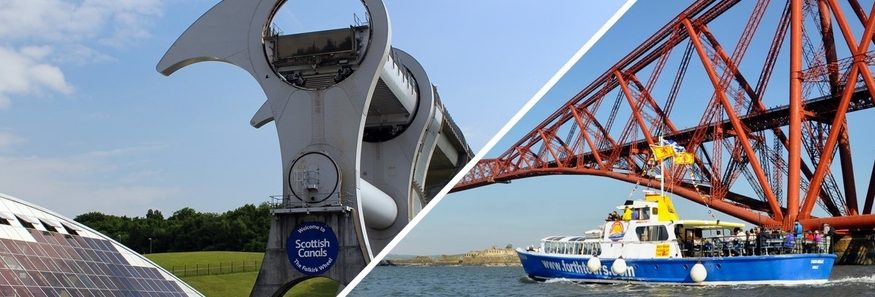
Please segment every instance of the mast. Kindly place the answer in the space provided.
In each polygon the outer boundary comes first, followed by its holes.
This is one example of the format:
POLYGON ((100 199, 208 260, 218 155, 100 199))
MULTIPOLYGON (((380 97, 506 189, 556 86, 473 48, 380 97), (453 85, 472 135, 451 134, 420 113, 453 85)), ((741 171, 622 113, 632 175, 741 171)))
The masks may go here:
MULTIPOLYGON (((659 161, 660 167, 660 195, 664 197, 665 196, 664 185, 664 172, 665 168, 664 164, 664 160, 660 160, 662 161, 659 161)), ((660 134, 659 139, 659 146, 663 145, 663 138, 660 134)))

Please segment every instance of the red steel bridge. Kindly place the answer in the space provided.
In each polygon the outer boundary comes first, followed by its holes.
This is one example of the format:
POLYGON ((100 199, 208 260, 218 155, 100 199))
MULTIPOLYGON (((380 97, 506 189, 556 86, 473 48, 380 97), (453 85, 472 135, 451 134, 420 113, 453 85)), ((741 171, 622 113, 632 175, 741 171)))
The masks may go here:
POLYGON ((659 143, 659 136, 675 141, 697 156, 692 166, 670 166, 666 174, 666 189, 674 194, 758 225, 788 228, 797 220, 807 228, 818 228, 826 222, 839 229, 872 229, 875 225, 872 209, 875 192, 875 166, 868 168, 875 150, 875 139, 856 140, 853 154, 849 130, 858 129, 865 136, 872 127, 849 127, 848 116, 874 117, 875 83, 872 75, 875 23, 874 4, 865 5, 855 0, 724 1, 700 0, 689 6, 556 110, 497 158, 481 160, 452 191, 457 191, 534 176, 570 174, 599 176, 659 189, 659 180, 645 173, 654 168, 649 145, 659 143), (855 170, 854 156, 867 160, 855 170), (859 186, 856 174, 860 174, 867 185, 859 186))

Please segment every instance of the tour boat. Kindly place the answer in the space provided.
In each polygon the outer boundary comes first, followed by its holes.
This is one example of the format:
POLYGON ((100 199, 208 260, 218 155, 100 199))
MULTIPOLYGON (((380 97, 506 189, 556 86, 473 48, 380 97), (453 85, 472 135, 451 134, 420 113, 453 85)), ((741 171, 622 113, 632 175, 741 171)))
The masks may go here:
POLYGON ((789 239, 779 231, 744 234, 745 224, 713 220, 680 220, 669 197, 663 193, 645 191, 644 200, 627 201, 618 207, 623 215, 609 216, 602 228, 585 232, 585 236, 549 237, 542 239, 539 246, 516 250, 523 266, 530 279, 565 279, 580 282, 605 283, 656 283, 694 285, 761 284, 816 284, 828 281, 836 256, 829 252, 829 238, 820 236, 819 240, 789 239))
POLYGON ((830 252, 828 232, 812 234, 811 238, 801 236, 801 224, 793 233, 785 234, 783 230, 761 230, 755 228, 746 233, 744 224, 713 220, 680 220, 671 200, 664 192, 665 160, 672 159, 672 165, 693 165, 696 156, 677 144, 659 137, 659 145, 651 145, 652 161, 659 163, 660 193, 645 191, 644 200, 628 200, 618 208, 623 214, 611 213, 602 228, 585 232, 585 236, 549 237, 542 239, 539 246, 516 250, 528 277, 536 280, 557 279, 599 283, 658 283, 692 285, 753 284, 776 284, 783 285, 824 283, 828 281, 836 256, 830 252))

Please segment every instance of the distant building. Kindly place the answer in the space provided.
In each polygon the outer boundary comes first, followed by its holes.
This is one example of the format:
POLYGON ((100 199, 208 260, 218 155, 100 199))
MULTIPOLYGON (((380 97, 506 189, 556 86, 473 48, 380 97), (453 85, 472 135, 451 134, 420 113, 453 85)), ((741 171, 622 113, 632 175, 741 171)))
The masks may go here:
POLYGON ((498 248, 495 246, 481 251, 470 251, 464 255, 463 262, 468 265, 516 265, 520 263, 516 253, 512 247, 498 248))
POLYGON ((0 194, 0 296, 204 296, 194 289, 144 257, 98 232, 53 212, 7 195, 0 194))
POLYGON ((487 249, 480 251, 470 251, 464 255, 467 257, 502 257, 509 256, 516 257, 516 253, 512 247, 501 248, 501 249, 493 245, 493 246, 487 249))
POLYGON ((410 260, 410 262, 414 263, 425 264, 431 264, 435 261, 430 257, 426 256, 416 256, 416 257, 410 260))
POLYGON ((433 257, 427 256, 419 256, 409 259, 401 259, 393 260, 392 264, 404 266, 456 266, 460 265, 481 266, 520 266, 520 261, 515 251, 512 246, 509 245, 504 248, 498 248, 494 246, 484 250, 474 251, 470 251, 464 254, 450 255, 442 255, 433 257))

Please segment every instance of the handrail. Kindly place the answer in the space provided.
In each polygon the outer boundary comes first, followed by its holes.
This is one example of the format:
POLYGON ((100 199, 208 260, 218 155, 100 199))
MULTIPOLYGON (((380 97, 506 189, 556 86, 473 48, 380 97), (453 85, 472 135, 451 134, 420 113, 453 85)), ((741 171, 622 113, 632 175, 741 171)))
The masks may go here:
POLYGON ((618 242, 602 240, 589 240, 569 241, 541 239, 539 252, 572 255, 600 255, 602 250, 601 243, 621 243, 626 247, 645 244, 672 243, 678 244, 683 257, 723 257, 789 254, 831 253, 832 243, 830 236, 822 236, 820 241, 803 238, 795 238, 789 245, 785 235, 775 237, 750 235, 730 235, 726 236, 712 236, 691 240, 675 239, 663 241, 648 241, 618 242))

